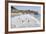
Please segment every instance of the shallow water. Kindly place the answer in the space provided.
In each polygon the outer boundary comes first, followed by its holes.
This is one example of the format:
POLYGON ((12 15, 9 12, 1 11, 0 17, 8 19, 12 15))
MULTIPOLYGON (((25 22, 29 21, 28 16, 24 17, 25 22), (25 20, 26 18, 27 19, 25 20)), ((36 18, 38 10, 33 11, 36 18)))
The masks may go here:
POLYGON ((12 28, 25 28, 28 27, 26 28, 35 27, 40 27, 40 20, 39 22, 40 18, 40 15, 36 15, 27 14, 23 15, 11 17, 11 23, 12 21, 11 25, 12 23, 12 28), (34 16, 35 19, 33 19, 34 16), (28 20, 29 20, 29 21, 28 22, 28 20))

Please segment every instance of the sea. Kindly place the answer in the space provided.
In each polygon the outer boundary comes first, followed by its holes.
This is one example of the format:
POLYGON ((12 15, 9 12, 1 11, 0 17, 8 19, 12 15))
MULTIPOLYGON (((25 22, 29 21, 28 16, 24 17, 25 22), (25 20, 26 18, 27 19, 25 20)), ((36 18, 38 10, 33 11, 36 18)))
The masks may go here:
POLYGON ((25 15, 13 16, 11 16, 11 28, 27 28, 36 27, 40 27, 41 21, 40 23, 41 15, 40 14, 36 15, 29 14, 25 14, 25 15))

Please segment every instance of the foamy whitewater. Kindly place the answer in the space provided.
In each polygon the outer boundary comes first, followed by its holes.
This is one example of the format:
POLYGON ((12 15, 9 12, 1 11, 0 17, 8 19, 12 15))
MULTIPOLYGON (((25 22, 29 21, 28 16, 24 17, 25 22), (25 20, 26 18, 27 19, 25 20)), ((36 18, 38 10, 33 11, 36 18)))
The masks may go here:
POLYGON ((11 22, 12 28, 25 28, 28 27, 26 28, 35 27, 40 27, 40 20, 39 22, 40 18, 40 15, 36 15, 27 14, 23 15, 11 17, 11 20, 12 24, 11 22))

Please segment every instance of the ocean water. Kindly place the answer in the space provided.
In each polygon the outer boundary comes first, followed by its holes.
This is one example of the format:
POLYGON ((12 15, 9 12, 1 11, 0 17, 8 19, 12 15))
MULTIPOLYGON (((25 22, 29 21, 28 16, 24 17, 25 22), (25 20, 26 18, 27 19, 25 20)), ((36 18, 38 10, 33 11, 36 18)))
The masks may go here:
POLYGON ((40 15, 39 14, 37 15, 25 14, 26 15, 15 16, 13 17, 12 15, 11 20, 11 26, 12 24, 11 28, 25 28, 36 27, 40 27, 40 20, 39 22, 40 18, 40 15))

